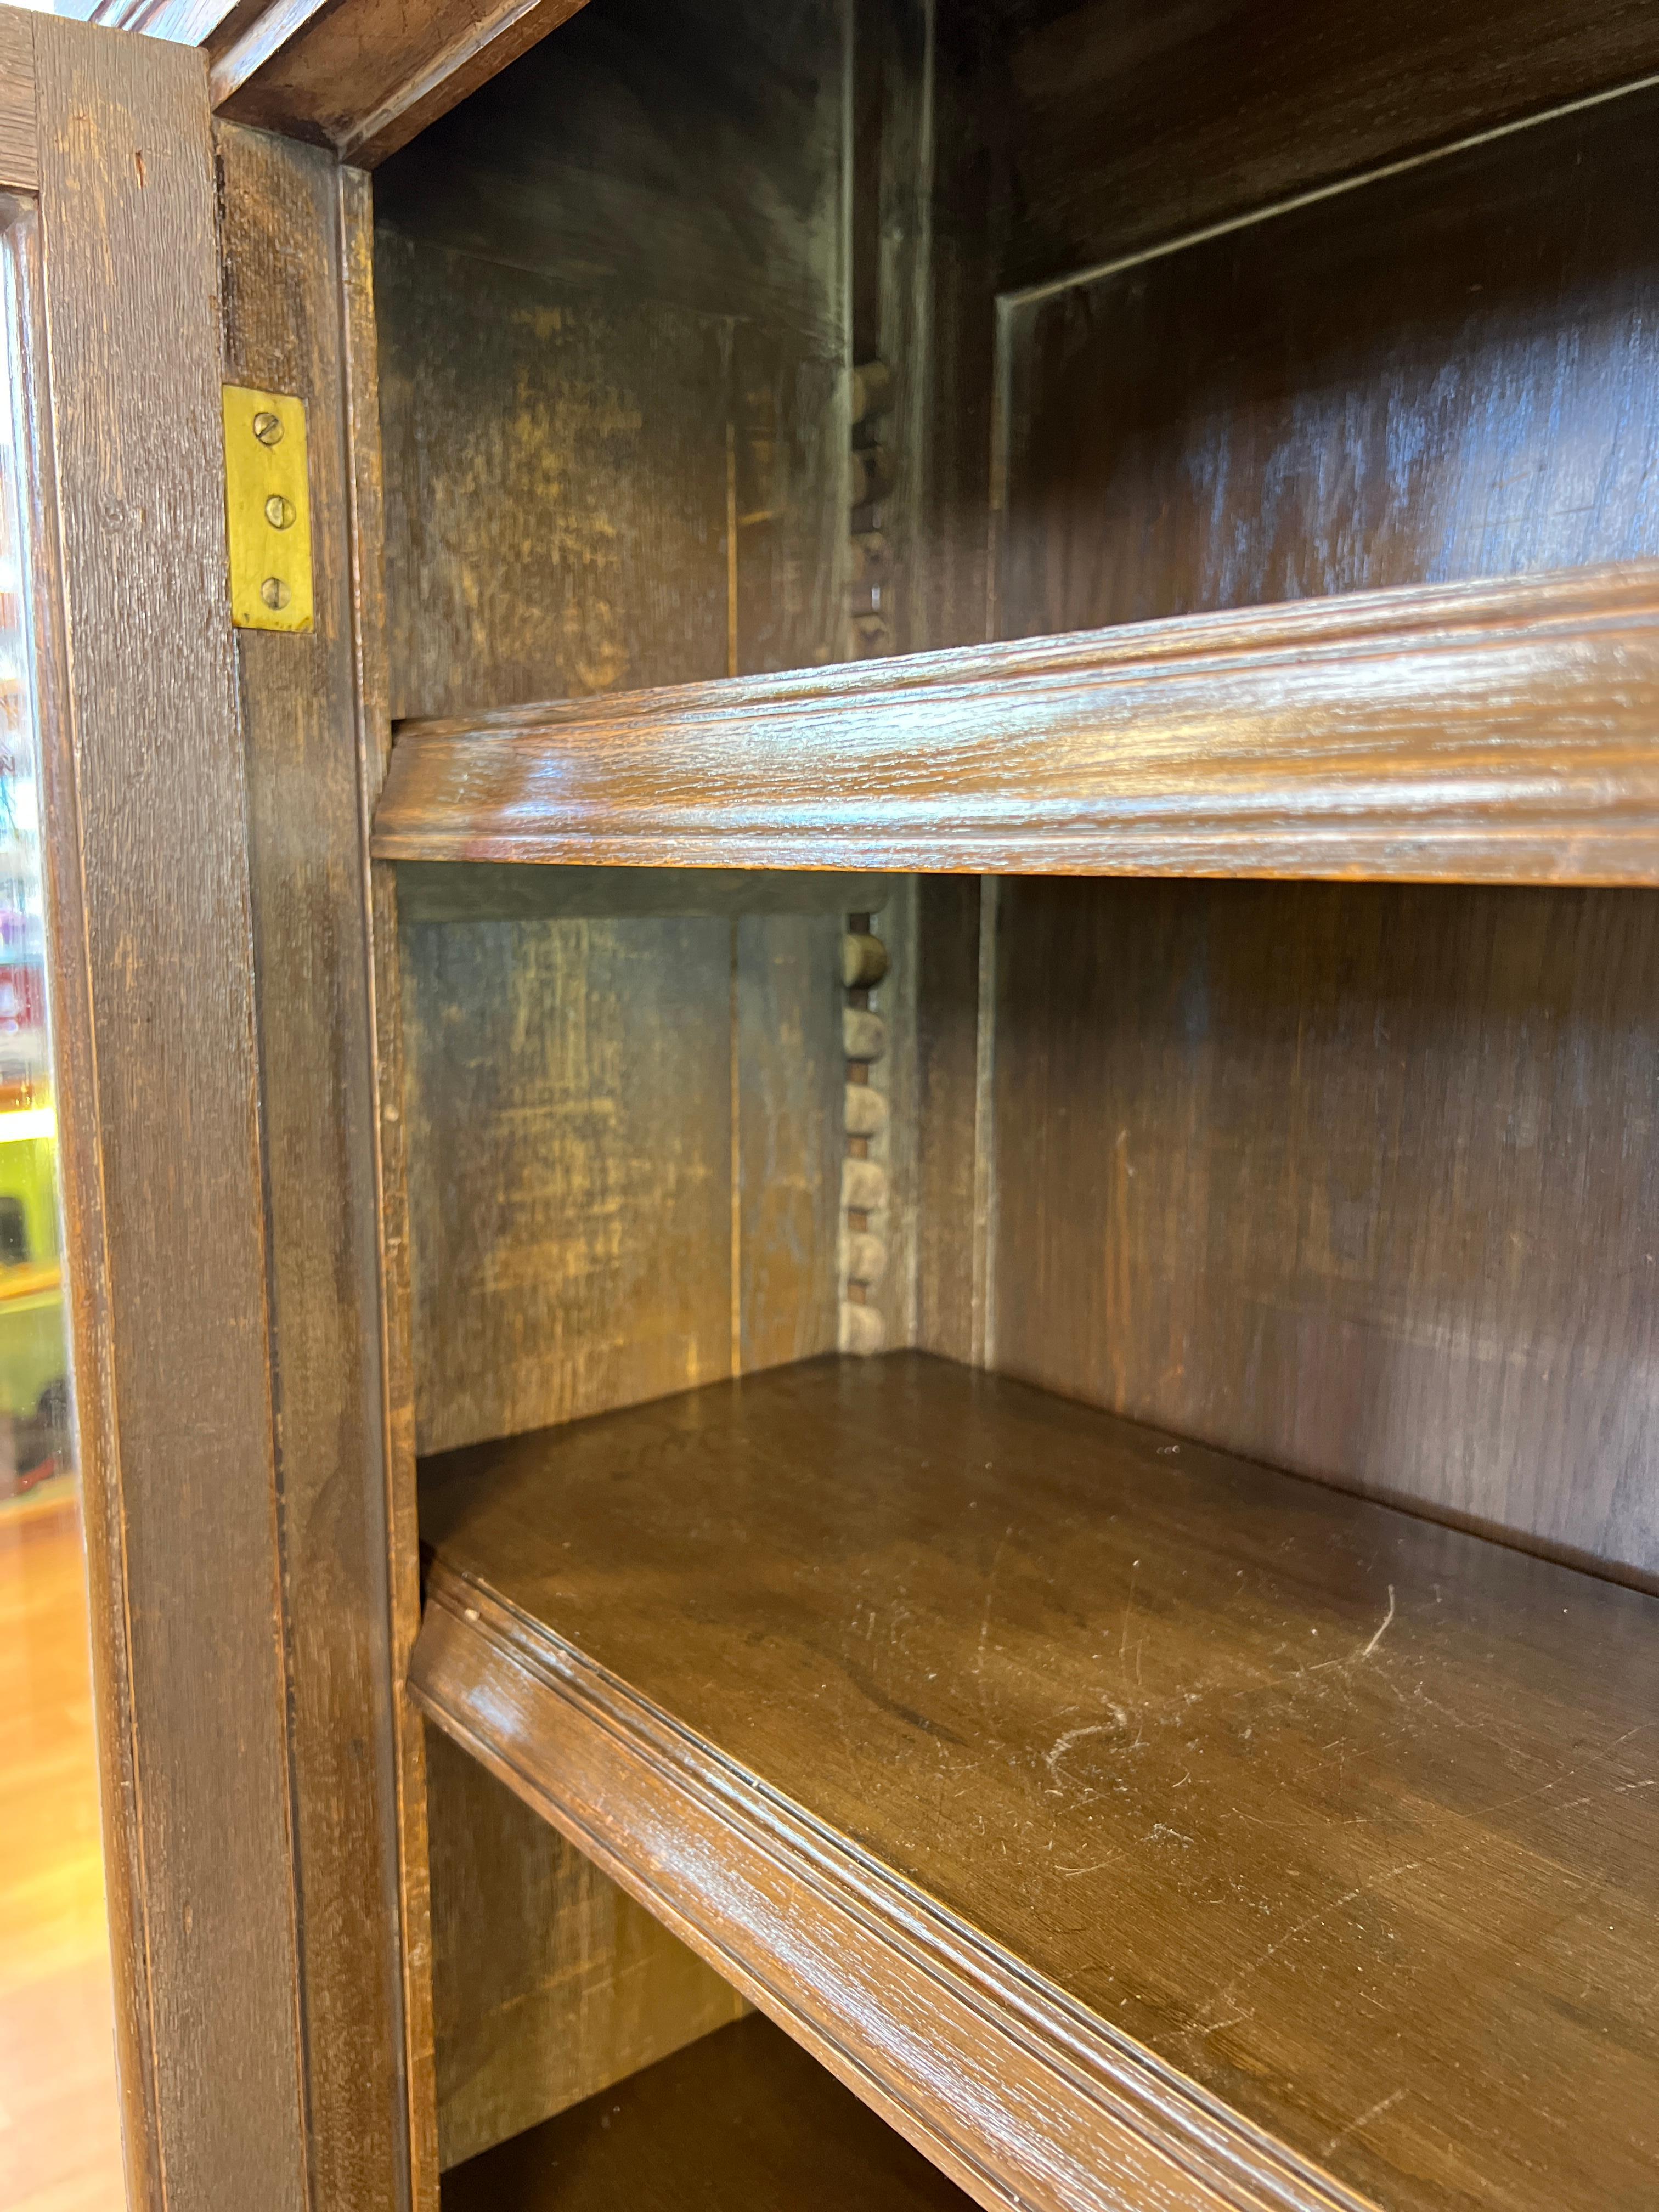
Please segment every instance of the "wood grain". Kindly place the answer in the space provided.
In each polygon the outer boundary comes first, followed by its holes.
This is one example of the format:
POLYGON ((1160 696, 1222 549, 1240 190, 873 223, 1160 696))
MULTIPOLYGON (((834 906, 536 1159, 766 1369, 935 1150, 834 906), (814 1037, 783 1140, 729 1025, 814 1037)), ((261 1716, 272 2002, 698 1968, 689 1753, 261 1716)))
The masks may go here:
POLYGON ((611 2212, 620 2203, 635 2212, 754 2212, 757 2207, 788 2205, 793 2212, 920 2212, 921 2208, 966 2207, 967 2199, 766 2021, 750 2016, 453 2174, 445 2191, 452 2212, 489 2212, 506 2202, 526 2212, 611 2212))
POLYGON ((529 919, 616 919, 653 915, 738 917, 762 915, 835 915, 878 911, 886 898, 890 879, 885 876, 811 870, 774 871, 602 868, 536 871, 507 865, 412 864, 398 869, 398 913, 404 923, 529 919))
POLYGON ((1010 218, 1001 283, 1007 287, 1055 277, 1261 205, 1639 78, 1659 69, 1659 33, 1645 13, 1608 0, 1567 11, 1553 0, 1476 0, 1451 10, 1422 0, 1397 0, 1335 20, 1310 0, 1225 0, 1187 11, 1160 9, 1154 0, 1018 0, 994 10, 1001 43, 995 64, 1008 149, 1010 218))
POLYGON ((427 1451, 653 1396, 731 1372, 731 927, 724 921, 479 923, 406 931, 402 938, 418 1443, 427 1451))
POLYGON ((916 946, 918 1297, 915 1343, 923 1350, 963 1360, 971 1359, 983 1338, 982 1312, 976 1316, 975 1255, 980 1152, 977 1123, 981 884, 974 877, 921 878, 918 883, 916 946))
POLYGON ((480 696, 499 704, 550 691, 575 697, 639 684, 719 676, 726 671, 726 450, 720 427, 729 399, 729 334, 719 325, 657 306, 595 298, 445 251, 414 246, 383 228, 375 257, 388 495, 387 580, 396 714, 449 712, 480 696))
POLYGON ((28 192, 37 190, 40 179, 32 18, 26 11, 8 8, 0 10, 0 189, 28 192))
MULTIPOLYGON (((447 2168, 546 2119, 740 2016, 744 2002, 627 1894, 442 1735, 428 1730, 428 1779, 435 1820, 431 1832, 441 2163, 447 2168)), ((448 2207, 454 2183, 446 2179, 443 2200, 448 2207)))
POLYGON ((1006 310, 1007 489, 998 578, 998 635, 1031 635, 1354 591, 1591 565, 1659 553, 1648 487, 1659 446, 1650 305, 1659 195, 1648 152, 1659 117, 1659 95, 1646 92, 1528 130, 1361 190, 1006 310))
POLYGON ((392 1657, 389 1646, 389 1541, 372 1034, 360 764, 336 164, 325 152, 228 125, 215 134, 221 184, 226 381, 297 396, 307 407, 316 623, 309 635, 237 634, 249 786, 249 837, 278 1423, 277 1460, 301 1895, 299 1919, 315 2183, 325 2200, 406 2203, 410 2119, 404 2063, 392 1657))
MULTIPOLYGON (((826 0, 614 0, 576 15, 565 29, 454 112, 375 179, 380 221, 406 240, 513 268, 611 301, 650 300, 690 313, 741 319, 753 337, 788 333, 819 358, 842 368, 847 356, 842 226, 845 31, 842 9, 826 0)), ((805 487, 814 504, 834 507, 834 485, 805 487)))
MULTIPOLYGON (((384 1435, 389 1650, 396 1696, 392 1745, 398 1841, 398 1945, 402 1974, 403 2063, 407 2087, 409 2185, 411 2212, 438 2212, 439 2180, 423 1723, 403 1689, 420 1617, 406 1155, 394 871, 368 866, 365 834, 360 890, 370 939, 368 979, 373 1036, 374 1133, 381 1291, 379 1314, 384 1435)), ((361 825, 365 833, 390 752, 390 678, 385 594, 384 516, 376 330, 373 292, 374 250, 372 186, 365 173, 343 166, 337 172, 342 322, 342 392, 348 459, 352 630, 361 825)))
POLYGON ((918 338, 924 349, 914 372, 923 386, 918 413, 918 495, 908 644, 913 651, 975 645, 988 638, 988 529, 995 418, 995 296, 1009 222, 1008 80, 996 0, 955 0, 933 13, 933 66, 921 89, 932 137, 925 306, 918 338))
POLYGON ((745 1372, 833 1349, 836 1342, 845 1076, 838 971, 845 916, 747 916, 733 925, 732 942, 735 994, 738 1246, 736 1363, 745 1372))
POLYGON ((254 12, 234 9, 209 37, 214 105, 222 114, 263 129, 325 143, 343 161, 372 169, 578 11, 584 0, 403 0, 394 6, 383 0, 272 0, 254 12))
POLYGON ((1659 1604, 1631 1590, 948 1363, 907 1354, 813 1363, 435 1462, 423 1472, 422 1516, 438 1558, 413 1680, 434 1717, 608 1865, 986 2204, 1498 2207, 1510 2212, 1647 2203, 1659 2113, 1655 1711, 1659 1711, 1659 1604))
POLYGON ((1383 593, 848 667, 802 677, 693 687, 404 726, 374 826, 374 850, 383 858, 653 865, 806 865, 1048 872, 1201 873, 1635 883, 1659 880, 1659 757, 1651 751, 1659 600, 1651 568, 1638 566, 1491 585, 1383 593))
POLYGON ((42 16, 35 21, 46 331, 52 374, 50 449, 35 435, 37 553, 57 566, 35 580, 46 630, 44 768, 62 1155, 130 2193, 135 2205, 290 2212, 309 2189, 298 2007, 295 1866, 272 1418, 244 762, 226 583, 216 195, 204 61, 190 51, 42 16))
POLYGON ((1659 1190, 1639 1131, 1659 1066, 1659 908, 1650 895, 1520 890, 1018 883, 1005 885, 997 1027, 998 1367, 1079 1397, 1283 1465, 1398 1497, 1659 1579, 1659 1490, 1649 1449, 1659 1190))

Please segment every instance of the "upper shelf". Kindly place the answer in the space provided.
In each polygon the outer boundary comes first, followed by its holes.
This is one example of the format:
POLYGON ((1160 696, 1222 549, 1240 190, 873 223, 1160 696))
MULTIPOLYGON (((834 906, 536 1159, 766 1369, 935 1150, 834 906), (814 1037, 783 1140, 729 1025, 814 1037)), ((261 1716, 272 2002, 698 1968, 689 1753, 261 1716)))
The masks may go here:
POLYGON ((1631 884, 1659 883, 1659 566, 1646 564, 1430 590, 1378 592, 1001 645, 402 725, 374 821, 372 850, 383 860, 1631 884))
POLYGON ((1149 2212, 1650 2212, 1659 2124, 1659 1600, 940 1360, 904 1352, 867 1362, 823 1359, 429 1462, 422 1474, 422 1534, 436 1553, 411 1683, 428 1712, 647 1904, 987 2206, 1149 2212))

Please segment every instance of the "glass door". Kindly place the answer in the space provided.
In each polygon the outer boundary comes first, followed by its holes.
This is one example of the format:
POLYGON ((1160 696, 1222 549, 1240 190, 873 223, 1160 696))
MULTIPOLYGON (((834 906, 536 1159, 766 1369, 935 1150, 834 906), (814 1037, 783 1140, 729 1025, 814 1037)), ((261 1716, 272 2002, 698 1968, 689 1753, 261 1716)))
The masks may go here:
POLYGON ((31 201, 0 199, 0 308, 3 313, 5 383, 0 396, 0 2204, 9 2212, 118 2212, 125 2197, 91 1674, 87 1578, 74 1427, 52 1048, 36 667, 23 318, 38 212, 31 201))

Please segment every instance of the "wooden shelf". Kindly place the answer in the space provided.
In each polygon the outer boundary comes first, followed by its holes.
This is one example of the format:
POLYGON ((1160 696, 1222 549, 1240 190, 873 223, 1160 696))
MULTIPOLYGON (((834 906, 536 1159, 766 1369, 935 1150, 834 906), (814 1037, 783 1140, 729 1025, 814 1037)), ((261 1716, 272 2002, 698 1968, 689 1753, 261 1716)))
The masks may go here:
POLYGON ((768 678, 747 678, 402 726, 374 825, 373 850, 381 860, 1436 879, 1625 884, 1659 882, 1659 568, 1648 564, 1422 591, 1385 592, 768 678))
POLYGON ((752 2015, 698 2040, 583 2103, 453 2169, 443 2179, 441 2212, 968 2212, 969 2199, 763 2017, 752 2015))
POLYGON ((412 1686, 428 1714, 619 1879, 985 2205, 1042 2208, 1389 2207, 1391 2212, 1633 2212, 1650 2206, 1659 2150, 1659 1600, 921 1353, 810 1363, 428 1462, 421 1510, 433 1564, 412 1686))

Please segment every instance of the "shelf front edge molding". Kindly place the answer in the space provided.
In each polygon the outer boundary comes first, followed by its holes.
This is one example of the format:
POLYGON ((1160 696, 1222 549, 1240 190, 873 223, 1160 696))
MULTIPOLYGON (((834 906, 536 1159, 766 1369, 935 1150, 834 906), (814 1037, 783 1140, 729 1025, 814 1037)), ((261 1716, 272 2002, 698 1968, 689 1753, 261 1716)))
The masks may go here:
POLYGON ((1098 2018, 681 1725, 550 1631, 442 1562, 434 1564, 410 1686, 428 1716, 654 1913, 983 2205, 1002 2212, 1372 2212, 1372 2207, 1098 2018))
POLYGON ((374 825, 373 852, 384 860, 1283 877, 1624 884, 1659 884, 1659 563, 1438 588, 1373 593, 1029 641, 403 724, 374 825))

